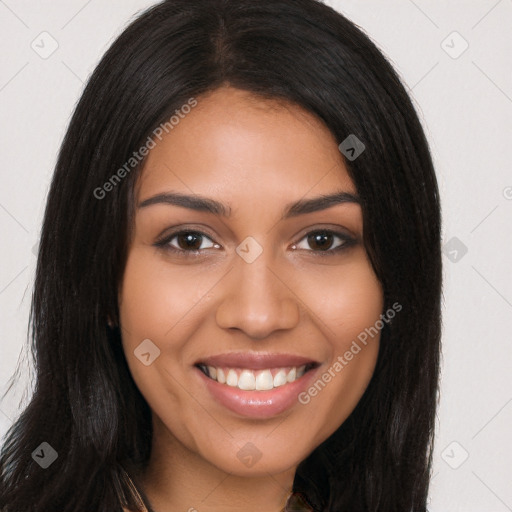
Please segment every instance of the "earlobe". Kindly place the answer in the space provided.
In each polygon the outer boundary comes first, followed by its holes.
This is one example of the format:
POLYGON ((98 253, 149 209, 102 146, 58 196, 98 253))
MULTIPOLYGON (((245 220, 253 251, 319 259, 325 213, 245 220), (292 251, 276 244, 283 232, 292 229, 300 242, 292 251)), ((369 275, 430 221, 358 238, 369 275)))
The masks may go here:
POLYGON ((111 315, 107 315, 107 323, 108 325, 112 330, 115 326, 116 328, 116 325, 112 320, 110 316, 111 315))

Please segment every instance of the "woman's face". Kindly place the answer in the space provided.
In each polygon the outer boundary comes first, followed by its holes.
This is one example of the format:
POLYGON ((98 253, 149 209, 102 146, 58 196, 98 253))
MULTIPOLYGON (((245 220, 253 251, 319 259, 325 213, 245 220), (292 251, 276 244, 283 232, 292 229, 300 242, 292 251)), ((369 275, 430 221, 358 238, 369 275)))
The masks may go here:
POLYGON ((152 410, 156 443, 163 439, 187 455, 231 474, 244 475, 282 472, 297 465, 344 422, 360 399, 371 378, 379 351, 379 334, 362 344, 357 337, 380 319, 383 306, 382 290, 364 249, 362 211, 334 137, 320 121, 296 106, 260 100, 243 91, 226 87, 199 99, 197 105, 151 150, 136 187, 137 198, 135 224, 119 298, 124 351, 135 382, 152 410), (343 201, 309 201, 341 192, 343 201), (171 194, 192 197, 176 204, 171 194), (198 365, 209 366, 210 377, 198 365))

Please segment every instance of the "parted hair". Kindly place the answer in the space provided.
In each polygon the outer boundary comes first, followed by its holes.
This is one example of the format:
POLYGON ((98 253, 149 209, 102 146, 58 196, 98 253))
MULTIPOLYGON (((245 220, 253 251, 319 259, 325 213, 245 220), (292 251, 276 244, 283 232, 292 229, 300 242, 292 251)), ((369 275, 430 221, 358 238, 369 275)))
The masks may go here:
POLYGON ((293 489, 304 494, 319 512, 425 512, 427 508, 439 380, 442 278, 440 240, 441 215, 438 188, 430 150, 417 113, 405 86, 385 55, 360 28, 334 9, 316 0, 166 0, 140 13, 111 45, 91 75, 72 116, 59 153, 44 213, 30 315, 28 339, 35 364, 35 387, 29 402, 8 431, 0 455, 0 511, 5 512, 121 512, 120 495, 131 509, 137 509, 121 473, 126 469, 134 478, 149 460, 152 432, 151 410, 132 379, 121 344, 117 292, 124 270, 134 216, 133 187, 145 160, 140 162, 100 200, 95 193, 140 148, 157 127, 190 100, 228 84, 264 99, 280 99, 300 106, 323 121, 340 144, 352 133, 366 145, 358 159, 345 161, 362 203, 365 247, 374 270, 384 290, 384 312, 397 302, 403 309, 381 330, 381 342, 375 372, 362 398, 347 420, 298 466, 293 489), (45 470, 30 455, 44 441, 58 453, 58 458, 45 470))

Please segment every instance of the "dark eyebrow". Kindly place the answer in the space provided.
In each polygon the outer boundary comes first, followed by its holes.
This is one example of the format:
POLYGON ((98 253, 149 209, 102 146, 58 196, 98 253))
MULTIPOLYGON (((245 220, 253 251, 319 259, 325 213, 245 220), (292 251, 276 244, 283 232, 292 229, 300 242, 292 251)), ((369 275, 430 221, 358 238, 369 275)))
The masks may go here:
POLYGON ((301 215, 323 210, 339 204, 350 203, 361 204, 359 197, 351 193, 343 191, 340 191, 335 193, 326 195, 322 195, 318 197, 309 199, 303 199, 291 204, 286 207, 282 218, 283 220, 301 215))
POLYGON ((138 208, 142 208, 156 204, 169 204, 198 211, 203 211, 226 217, 229 217, 231 213, 231 208, 227 207, 218 201, 198 195, 187 195, 179 193, 170 192, 168 193, 163 193, 149 198, 139 203, 138 208))
MULTIPOLYGON (((198 195, 189 195, 172 192, 155 195, 141 202, 137 208, 142 208, 157 204, 169 204, 194 210, 211 213, 225 217, 231 216, 231 208, 213 199, 198 195)), ((321 196, 309 199, 302 199, 286 206, 282 216, 282 220, 326 209, 338 204, 349 203, 361 204, 358 196, 348 192, 340 191, 335 193, 321 196)))

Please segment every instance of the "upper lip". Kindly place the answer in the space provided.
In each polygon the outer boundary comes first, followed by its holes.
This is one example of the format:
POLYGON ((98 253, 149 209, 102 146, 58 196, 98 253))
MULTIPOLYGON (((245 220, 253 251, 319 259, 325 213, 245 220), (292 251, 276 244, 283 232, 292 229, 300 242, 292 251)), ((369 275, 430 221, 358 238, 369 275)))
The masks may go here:
POLYGON ((311 358, 298 355, 279 353, 281 354, 257 353, 236 352, 232 353, 220 354, 207 357, 197 361, 196 365, 202 364, 208 366, 219 367, 244 368, 257 370, 270 368, 297 367, 311 363, 318 364, 318 362, 311 358))

